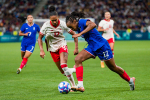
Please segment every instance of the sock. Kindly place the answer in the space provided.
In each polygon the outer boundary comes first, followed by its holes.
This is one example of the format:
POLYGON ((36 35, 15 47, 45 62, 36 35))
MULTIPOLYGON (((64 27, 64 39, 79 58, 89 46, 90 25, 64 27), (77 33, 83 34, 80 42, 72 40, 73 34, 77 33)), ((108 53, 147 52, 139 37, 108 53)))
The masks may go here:
POLYGON ((83 85, 83 81, 78 81, 78 87, 85 87, 83 85))
POLYGON ((20 66, 21 70, 24 66, 24 64, 25 66, 28 60, 28 58, 23 58, 23 59, 20 66))
POLYGON ((128 82, 130 81, 130 78, 126 72, 124 71, 125 72, 121 75, 119 76, 121 77, 128 82))
POLYGON ((61 64, 61 67, 64 72, 65 76, 66 75, 70 82, 72 86, 75 86, 75 82, 73 76, 71 72, 67 66, 67 64, 61 64))
POLYGON ((74 68, 70 68, 68 69, 72 72, 70 73, 76 72, 76 69, 74 68))
POLYGON ((76 75, 78 82, 82 87, 83 85, 83 66, 79 66, 81 67, 77 67, 76 70, 76 75))

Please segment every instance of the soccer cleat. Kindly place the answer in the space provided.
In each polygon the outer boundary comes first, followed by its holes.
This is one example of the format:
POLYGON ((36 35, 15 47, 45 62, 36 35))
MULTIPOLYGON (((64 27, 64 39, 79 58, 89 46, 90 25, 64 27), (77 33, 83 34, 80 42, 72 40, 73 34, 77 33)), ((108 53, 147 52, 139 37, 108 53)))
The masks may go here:
POLYGON ((132 79, 130 83, 129 82, 130 89, 132 92, 135 88, 135 77, 132 77, 132 79))
POLYGON ((21 68, 18 68, 17 70, 17 74, 19 74, 21 72, 21 68))
POLYGON ((77 91, 84 92, 85 91, 84 87, 81 87, 75 86, 70 88, 72 89, 70 90, 77 91))
POLYGON ((102 68, 106 67, 104 65, 104 61, 101 61, 101 68, 102 68))

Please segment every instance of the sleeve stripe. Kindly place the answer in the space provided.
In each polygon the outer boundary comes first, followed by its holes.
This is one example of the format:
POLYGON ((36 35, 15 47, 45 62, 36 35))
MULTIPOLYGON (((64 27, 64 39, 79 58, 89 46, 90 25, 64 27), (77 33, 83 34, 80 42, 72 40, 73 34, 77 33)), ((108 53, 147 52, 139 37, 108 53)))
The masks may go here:
POLYGON ((73 31, 71 30, 67 33, 71 33, 73 31))
POLYGON ((39 34, 44 35, 43 33, 39 32, 39 34))

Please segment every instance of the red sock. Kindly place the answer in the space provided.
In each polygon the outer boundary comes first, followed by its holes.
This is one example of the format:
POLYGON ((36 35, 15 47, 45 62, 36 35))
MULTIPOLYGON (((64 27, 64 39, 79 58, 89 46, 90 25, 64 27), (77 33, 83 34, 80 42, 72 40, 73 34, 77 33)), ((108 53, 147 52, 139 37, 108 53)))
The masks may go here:
POLYGON ((61 68, 63 68, 67 67, 67 64, 63 63, 65 64, 61 64, 61 68))
POLYGON ((20 68, 22 69, 27 62, 28 60, 28 58, 23 58, 23 59, 21 63, 20 68))
POLYGON ((76 76, 78 81, 83 81, 83 66, 79 66, 81 67, 77 67, 76 70, 76 76))
POLYGON ((130 78, 126 72, 124 71, 125 72, 121 75, 119 76, 121 77, 128 82, 130 81, 130 78))

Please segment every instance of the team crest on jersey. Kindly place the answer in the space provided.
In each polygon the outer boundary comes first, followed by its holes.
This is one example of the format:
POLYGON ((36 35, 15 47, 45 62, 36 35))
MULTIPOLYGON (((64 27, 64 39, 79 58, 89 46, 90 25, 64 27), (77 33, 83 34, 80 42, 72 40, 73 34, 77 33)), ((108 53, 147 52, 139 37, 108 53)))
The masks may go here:
POLYGON ((33 30, 35 30, 35 27, 33 27, 33 30))

